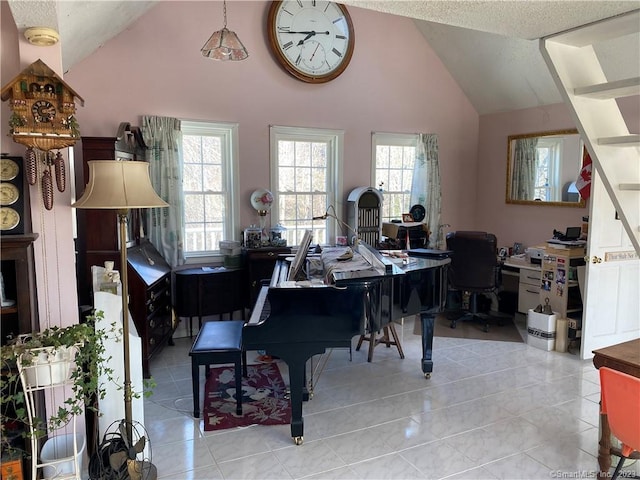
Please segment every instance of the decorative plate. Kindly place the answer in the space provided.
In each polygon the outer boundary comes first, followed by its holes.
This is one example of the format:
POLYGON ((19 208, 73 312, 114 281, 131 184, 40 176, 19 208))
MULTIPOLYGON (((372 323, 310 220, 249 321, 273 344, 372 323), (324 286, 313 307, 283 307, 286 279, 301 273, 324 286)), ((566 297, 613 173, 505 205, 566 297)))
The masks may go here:
POLYGON ((410 210, 410 214, 411 214, 415 222, 420 222, 424 219, 426 215, 426 211, 424 207, 419 204, 415 204, 417 205, 412 206, 410 210))

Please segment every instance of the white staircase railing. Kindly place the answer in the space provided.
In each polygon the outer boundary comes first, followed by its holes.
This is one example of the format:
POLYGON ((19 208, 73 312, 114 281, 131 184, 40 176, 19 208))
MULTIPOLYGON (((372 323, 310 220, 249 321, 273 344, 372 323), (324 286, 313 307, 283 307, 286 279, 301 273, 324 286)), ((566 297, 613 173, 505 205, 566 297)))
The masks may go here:
MULTIPOLYGON (((630 133, 616 100, 623 97, 640 95, 640 76, 609 81, 593 46, 606 43, 610 46, 633 46, 628 43, 637 41, 640 30, 640 9, 632 12, 540 39, 540 50, 565 102, 570 108, 578 129, 592 158, 593 165, 597 170, 637 254, 640 255, 640 135, 630 133)), ((617 52, 629 51, 637 53, 637 46, 633 48, 618 48, 617 52)), ((638 58, 627 58, 628 62, 638 62, 638 58)), ((607 52, 613 52, 614 48, 609 48, 607 52)))

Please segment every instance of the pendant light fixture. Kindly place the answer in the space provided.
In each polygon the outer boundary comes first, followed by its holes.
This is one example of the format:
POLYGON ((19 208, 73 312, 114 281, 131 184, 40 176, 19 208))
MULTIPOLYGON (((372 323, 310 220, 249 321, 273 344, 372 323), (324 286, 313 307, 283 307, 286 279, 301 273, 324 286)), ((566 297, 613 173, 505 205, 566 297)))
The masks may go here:
POLYGON ((227 29, 227 23, 226 0, 223 3, 223 10, 224 22, 223 29, 213 33, 201 50, 203 56, 217 60, 225 61, 230 60, 235 61, 242 60, 248 57, 248 52, 237 36, 236 33, 227 29))

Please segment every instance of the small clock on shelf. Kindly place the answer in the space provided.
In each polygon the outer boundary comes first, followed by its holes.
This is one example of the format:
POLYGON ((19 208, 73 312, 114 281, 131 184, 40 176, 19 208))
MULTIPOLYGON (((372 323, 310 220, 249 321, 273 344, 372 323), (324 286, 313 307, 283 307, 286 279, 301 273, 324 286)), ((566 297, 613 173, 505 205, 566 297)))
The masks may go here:
POLYGON ((5 235, 17 235, 27 233, 29 224, 29 206, 28 191, 25 187, 25 181, 23 171, 23 159, 20 157, 12 157, 3 155, 0 161, 0 234, 5 235))

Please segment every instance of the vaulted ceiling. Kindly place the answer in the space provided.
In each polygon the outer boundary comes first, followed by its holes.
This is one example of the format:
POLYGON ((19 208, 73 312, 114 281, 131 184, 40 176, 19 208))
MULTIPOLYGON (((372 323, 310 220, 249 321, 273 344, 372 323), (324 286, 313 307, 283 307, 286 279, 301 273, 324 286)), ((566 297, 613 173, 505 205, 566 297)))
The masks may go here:
MULTIPOLYGON (((480 114, 487 114, 562 102, 560 96, 539 52, 538 39, 545 36, 640 8, 640 1, 561 0, 555 1, 492 0, 488 1, 448 0, 416 1, 342 0, 344 4, 412 18, 427 41, 437 54, 480 114)), ((8 1, 18 29, 22 32, 28 27, 41 26, 54 28, 61 35, 63 68, 67 70, 119 33, 154 6, 157 1, 35 0, 1 0, 8 1)), ((630 50, 627 58, 640 59, 640 38, 636 35, 602 46, 598 53, 602 62, 606 64, 607 50, 624 48, 630 50)), ((606 65, 611 80, 640 76, 640 60, 619 65, 606 65)))

